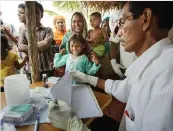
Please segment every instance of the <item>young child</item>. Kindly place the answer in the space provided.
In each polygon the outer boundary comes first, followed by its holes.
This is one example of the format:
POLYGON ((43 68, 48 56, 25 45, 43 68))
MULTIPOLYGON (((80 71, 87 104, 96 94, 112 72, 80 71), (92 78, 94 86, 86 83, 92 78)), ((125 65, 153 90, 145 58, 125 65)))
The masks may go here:
POLYGON ((22 68, 25 64, 28 59, 27 55, 21 63, 18 62, 19 57, 18 56, 18 55, 10 51, 9 50, 9 46, 7 37, 1 34, 1 41, 0 45, 1 49, 1 58, 0 63, 1 61, 0 72, 0 82, 1 92, 5 91, 4 90, 3 85, 4 87, 4 78, 11 75, 16 74, 16 69, 18 69, 18 70, 22 68))
POLYGON ((91 46, 93 51, 99 56, 103 56, 105 52, 105 47, 104 45, 107 41, 108 43, 108 35, 105 29, 100 27, 101 21, 102 21, 101 18, 101 14, 99 12, 95 12, 91 14, 90 17, 90 23, 91 25, 94 29, 89 30, 87 37, 86 41, 87 39, 87 41, 91 46))
POLYGON ((79 70, 81 72, 91 75, 95 74, 99 69, 100 67, 99 61, 95 53, 91 54, 91 61, 89 61, 89 60, 85 52, 86 52, 86 43, 84 38, 80 35, 74 34, 69 40, 69 49, 70 53, 65 55, 65 49, 62 49, 60 53, 56 53, 54 59, 54 67, 57 68, 58 68, 66 64, 66 71, 75 70, 79 70))

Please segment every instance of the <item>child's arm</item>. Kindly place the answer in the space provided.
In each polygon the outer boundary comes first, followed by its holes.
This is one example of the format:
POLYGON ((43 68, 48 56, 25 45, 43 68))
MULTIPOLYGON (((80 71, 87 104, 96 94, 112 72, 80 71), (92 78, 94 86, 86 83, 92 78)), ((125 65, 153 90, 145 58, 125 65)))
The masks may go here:
POLYGON ((91 30, 89 30, 87 34, 86 41, 89 43, 93 41, 91 40, 90 37, 91 30))
POLYGON ((94 75, 99 69, 101 66, 98 59, 96 55, 92 54, 91 55, 91 60, 92 62, 89 61, 88 57, 86 57, 86 74, 90 75, 94 75))
POLYGON ((62 49, 60 53, 56 53, 54 59, 54 67, 57 68, 58 68, 65 65, 66 63, 67 57, 68 59, 69 54, 64 55, 65 51, 65 49, 62 49))
POLYGON ((14 61, 14 66, 15 64, 16 69, 20 70, 25 64, 28 60, 29 59, 28 56, 25 56, 24 60, 20 63, 18 61, 14 61))
POLYGON ((109 37, 108 34, 105 29, 102 29, 103 35, 104 38, 102 42, 106 43, 107 42, 109 41, 109 37))

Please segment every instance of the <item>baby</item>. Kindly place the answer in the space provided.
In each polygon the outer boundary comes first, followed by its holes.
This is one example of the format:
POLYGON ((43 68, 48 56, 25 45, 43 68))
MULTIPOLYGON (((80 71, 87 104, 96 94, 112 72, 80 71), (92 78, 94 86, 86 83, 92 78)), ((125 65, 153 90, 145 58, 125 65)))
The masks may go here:
POLYGON ((107 41, 108 43, 108 35, 105 29, 100 27, 101 21, 102 21, 101 18, 101 14, 99 12, 95 12, 91 14, 90 17, 90 23, 91 25, 94 29, 89 30, 87 37, 87 39, 86 39, 89 44, 92 48, 93 51, 99 56, 103 56, 105 52, 105 47, 104 45, 107 41))

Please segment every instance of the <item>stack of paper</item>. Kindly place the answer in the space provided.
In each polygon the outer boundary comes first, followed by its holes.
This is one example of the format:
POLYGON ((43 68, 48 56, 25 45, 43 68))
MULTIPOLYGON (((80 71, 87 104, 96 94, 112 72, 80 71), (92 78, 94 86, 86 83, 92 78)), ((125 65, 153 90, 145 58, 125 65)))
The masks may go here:
POLYGON ((23 105, 9 107, 9 110, 5 111, 4 114, 3 120, 6 121, 18 122, 22 122, 26 120, 33 112, 33 108, 32 104, 21 104, 23 105))

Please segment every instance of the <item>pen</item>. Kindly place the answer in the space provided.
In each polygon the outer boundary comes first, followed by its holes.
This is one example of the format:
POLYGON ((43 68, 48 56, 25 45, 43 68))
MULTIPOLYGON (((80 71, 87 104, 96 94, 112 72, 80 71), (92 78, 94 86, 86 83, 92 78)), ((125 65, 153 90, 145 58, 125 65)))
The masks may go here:
POLYGON ((35 124, 34 131, 38 131, 39 118, 39 115, 37 113, 35 124))

